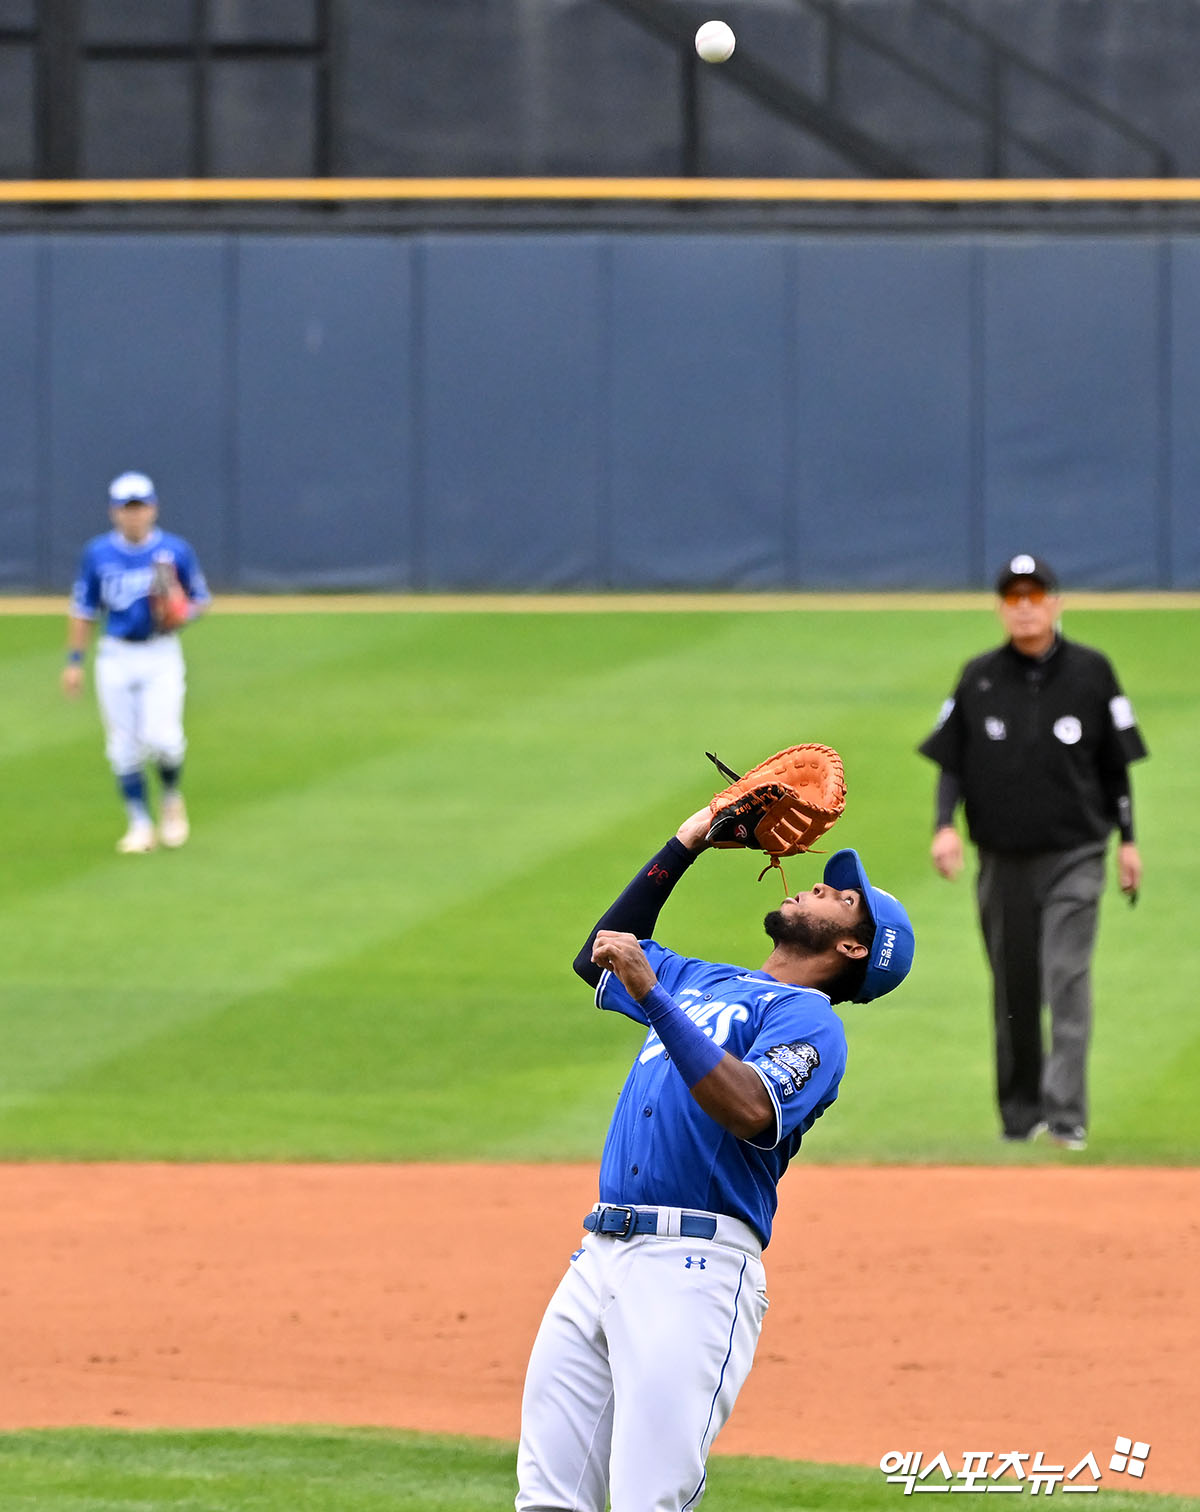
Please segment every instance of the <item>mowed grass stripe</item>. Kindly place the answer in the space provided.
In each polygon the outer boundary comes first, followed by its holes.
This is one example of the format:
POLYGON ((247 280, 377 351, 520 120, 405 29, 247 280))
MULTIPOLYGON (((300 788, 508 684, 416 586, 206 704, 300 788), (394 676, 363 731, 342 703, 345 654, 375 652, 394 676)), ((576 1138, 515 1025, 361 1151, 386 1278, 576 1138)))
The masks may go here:
MULTIPOLYGON (((504 659, 491 636, 467 648, 477 679, 465 694, 460 665, 442 667, 440 679, 427 656, 406 676, 369 641, 366 667, 333 662, 331 690, 321 705, 303 698, 304 669, 286 693, 301 698, 274 724, 251 688, 240 717, 254 729, 229 730, 224 754, 268 743, 279 770, 299 770, 303 787, 288 786, 254 802, 255 784, 229 787, 184 855, 107 859, 104 867, 36 892, 10 909, 6 971, 18 1038, 11 1067, 20 1067, 26 1093, 35 1092, 101 1055, 354 951, 401 920, 408 931, 446 905, 457 905, 566 842, 626 803, 629 789, 677 779, 663 755, 656 779, 653 748, 618 766, 589 764, 585 778, 554 784, 549 767, 561 765, 566 733, 586 748, 598 709, 650 701, 658 688, 695 679, 693 639, 709 640, 715 621, 701 621, 678 655, 645 657, 641 632, 625 647, 606 634, 603 654, 584 644, 604 672, 588 677, 554 677, 554 655, 517 660, 517 672, 500 683, 492 674, 504 659), (311 748, 327 754, 331 745, 341 756, 331 776, 313 781, 311 748), (445 690, 451 709, 435 722, 428 712, 430 690, 445 690), (538 753, 543 732, 554 732, 555 754, 550 766, 538 753), (364 761, 361 752, 381 744, 391 748, 364 761), (20 1016, 22 994, 37 1011, 20 1016)), ((265 647, 261 660, 278 677, 278 644, 265 647)), ((247 759, 269 766, 261 751, 247 759)))
MULTIPOLYGON (((590 924, 649 851, 720 784, 703 751, 742 766, 795 739, 822 738, 844 754, 851 800, 829 846, 857 845, 877 878, 905 898, 921 942, 910 985, 883 1007, 847 1010, 852 1059, 842 1098, 805 1147, 811 1159, 1045 1160, 1053 1153, 998 1146, 992 1109, 987 987, 967 877, 952 888, 934 876, 927 859, 933 768, 913 755, 962 659, 996 637, 989 612, 855 614, 341 615, 213 618, 191 639, 194 842, 181 854, 119 859, 110 850, 120 819, 95 742, 0 761, 0 819, 19 839, 1 878, 0 1028, 8 1053, 0 1062, 0 1150, 13 1154, 293 1158, 585 1157, 595 1153, 637 1030, 594 1011, 568 964, 590 924)), ((1135 775, 1148 880, 1133 912, 1109 893, 1101 935, 1094 1057, 1095 1147, 1085 1158, 1189 1160, 1200 1150, 1200 1116, 1190 1092, 1199 1031, 1177 955, 1199 879, 1194 851, 1179 838, 1195 827, 1196 615, 1081 615, 1072 633, 1110 648, 1136 700, 1155 758, 1135 775)), ((766 952, 759 921, 781 891, 753 853, 706 856, 671 902, 659 934, 677 948, 755 965, 766 952)), ((824 862, 818 855, 788 863, 789 887, 808 886, 824 862)), ((28 622, 0 619, 0 666, 12 626, 29 654, 28 622)))
MULTIPOLYGON (((381 1430, 314 1429, 141 1433, 61 1430, 0 1435, 0 1473, 5 1489, 5 1512, 144 1512, 148 1508, 197 1512, 503 1512, 511 1508, 516 1487, 514 1446, 501 1442, 381 1430)), ((709 1460, 707 1497, 724 1512, 892 1512, 904 1487, 889 1484, 878 1469, 716 1455, 709 1460)), ((1198 1512, 1200 1499, 1100 1489, 1096 1504, 1106 1512, 1198 1512)))
MULTIPOLYGON (((397 928, 413 929, 445 906, 459 906, 603 819, 603 810, 629 790, 631 774, 590 769, 587 789, 547 782, 547 770, 529 749, 539 730, 573 730, 584 743, 591 709, 611 700, 614 682, 642 697, 663 680, 687 673, 672 656, 578 680, 539 680, 538 692, 479 688, 479 704, 454 712, 414 742, 372 718, 374 709, 399 702, 396 672, 355 675, 342 664, 325 706, 306 705, 309 740, 325 750, 324 729, 342 753, 334 772, 315 780, 301 763, 303 783, 254 802, 252 788, 206 821, 202 780, 196 783, 197 836, 184 854, 109 858, 104 867, 42 889, 10 906, 4 925, 6 994, 18 1042, 1 1075, 6 1096, 45 1090, 47 1072, 56 1078, 177 1022, 322 966, 397 928), (35 1055, 48 1026, 53 1056, 35 1055), (381 740, 391 748, 364 758, 381 740)), ((252 697, 241 710, 285 766, 288 746, 252 697)), ((644 762, 637 781, 644 790, 654 781, 644 762)))

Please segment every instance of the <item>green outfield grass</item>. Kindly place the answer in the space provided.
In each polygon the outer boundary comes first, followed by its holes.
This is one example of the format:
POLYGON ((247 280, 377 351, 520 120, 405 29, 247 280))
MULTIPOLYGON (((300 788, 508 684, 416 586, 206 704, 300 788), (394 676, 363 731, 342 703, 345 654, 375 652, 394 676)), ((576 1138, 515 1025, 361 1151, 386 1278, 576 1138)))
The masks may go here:
MULTIPOLYGON (((515 1449, 502 1443, 377 1430, 321 1430, 139 1433, 65 1430, 0 1435, 0 1472, 7 1512, 275 1512, 511 1512, 515 1484, 515 1449)), ((714 1455, 707 1468, 711 1502, 727 1512, 897 1512, 906 1504, 903 1485, 889 1485, 880 1470, 714 1455)), ((1200 1499, 1099 1490, 1096 1503, 1107 1512, 1197 1512, 1200 1499)))
MULTIPOLYGON (((703 751, 745 767, 781 745, 814 738, 837 746, 846 761, 850 805, 832 840, 861 849, 876 880, 904 897, 918 930, 918 960, 907 986, 881 1006, 846 1009, 852 1051, 841 1100, 805 1143, 806 1158, 830 1161, 1194 1162, 1200 1152, 1200 1035, 1190 963, 1197 892, 1200 615, 1186 610, 1077 611, 1067 631, 1110 652, 1135 702, 1154 758, 1134 774, 1147 879, 1136 911, 1109 892, 1098 951, 1092 1145, 1084 1157, 1000 1145, 992 1109, 987 987, 968 885, 937 879, 927 862, 933 769, 914 754, 964 659, 998 638, 987 610, 750 612, 216 615, 187 632, 190 674, 188 783, 195 837, 183 852, 118 858, 112 846, 124 823, 105 767, 92 697, 69 705, 57 690, 64 627, 53 618, 0 617, 0 1043, 0 1158, 534 1159, 595 1157, 638 1033, 628 1022, 595 1012, 569 961, 598 914, 641 861, 720 784, 703 751)), ((749 853, 705 855, 665 910, 658 936, 677 948, 757 966, 767 953, 760 919, 780 893, 749 853)), ((819 858, 799 859, 786 869, 793 890, 818 875, 819 858)))

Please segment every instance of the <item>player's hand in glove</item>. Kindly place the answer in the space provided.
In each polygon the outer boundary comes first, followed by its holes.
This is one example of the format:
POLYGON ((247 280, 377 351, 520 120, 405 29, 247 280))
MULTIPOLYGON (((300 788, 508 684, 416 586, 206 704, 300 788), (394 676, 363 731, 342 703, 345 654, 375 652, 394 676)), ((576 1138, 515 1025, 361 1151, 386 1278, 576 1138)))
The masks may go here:
POLYGON ((809 743, 782 750, 740 777, 711 753, 706 753, 722 773, 733 781, 710 801, 711 822, 706 839, 714 847, 760 849, 771 857, 770 866, 779 867, 779 858, 805 852, 833 825, 844 810, 846 794, 842 761, 833 748, 809 743))
POLYGON ((674 837, 689 850, 698 853, 708 847, 708 833, 712 823, 711 809, 707 805, 682 822, 674 837))
POLYGON ((191 617, 191 605, 187 595, 180 582, 174 564, 163 559, 154 563, 154 578, 150 595, 151 612, 156 629, 162 634, 181 628, 191 617))

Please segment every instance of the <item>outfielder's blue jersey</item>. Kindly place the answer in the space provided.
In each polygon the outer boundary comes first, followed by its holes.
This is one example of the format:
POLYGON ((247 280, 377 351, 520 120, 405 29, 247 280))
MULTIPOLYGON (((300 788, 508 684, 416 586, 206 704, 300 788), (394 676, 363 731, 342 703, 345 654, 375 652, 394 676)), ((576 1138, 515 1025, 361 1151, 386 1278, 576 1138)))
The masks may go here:
POLYGON ((185 539, 154 528, 143 543, 131 544, 116 530, 92 539, 85 545, 72 594, 71 615, 90 620, 105 616, 104 632, 123 640, 144 641, 156 634, 150 603, 155 563, 164 560, 174 565, 180 582, 191 603, 205 605, 211 597, 193 548, 185 539))
MULTIPOLYGON (((683 957, 648 939, 641 945, 663 988, 710 1038, 756 1070, 775 1108, 775 1125, 754 1141, 739 1140, 703 1111, 669 1060, 658 1035, 651 1030, 627 1078, 611 1122, 601 1161, 599 1192, 601 1202, 682 1207, 729 1215, 745 1221, 767 1244, 777 1203, 777 1184, 808 1129, 835 1100, 846 1063, 847 1047, 844 1026, 824 992, 782 983, 764 972, 683 957)), ((641 1008, 612 973, 605 970, 596 988, 596 1004, 647 1024, 641 1008)))

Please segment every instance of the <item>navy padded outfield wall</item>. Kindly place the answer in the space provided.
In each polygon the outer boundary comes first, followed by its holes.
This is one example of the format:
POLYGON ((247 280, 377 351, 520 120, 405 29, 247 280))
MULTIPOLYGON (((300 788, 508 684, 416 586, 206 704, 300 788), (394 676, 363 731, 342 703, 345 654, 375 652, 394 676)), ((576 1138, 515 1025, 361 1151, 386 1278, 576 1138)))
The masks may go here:
POLYGON ((47 504, 38 469, 44 449, 39 431, 39 401, 45 385, 39 357, 38 305, 38 249, 33 237, 16 236, 0 240, 0 589, 34 587, 48 582, 48 563, 39 557, 39 520, 47 504))
POLYGON ((192 539, 218 588, 452 590, 982 588, 1010 550, 1044 551, 1074 588, 1200 587, 1200 239, 1182 235, 476 233, 331 236, 242 233, 112 235, 98 232, 0 236, 0 590, 65 592, 83 539, 105 528, 105 482, 128 467, 156 477, 166 523, 192 539))

